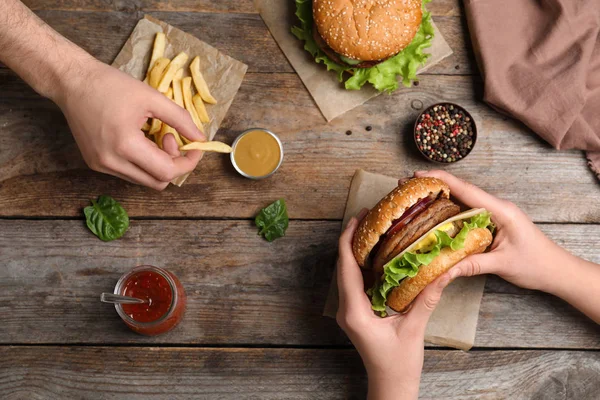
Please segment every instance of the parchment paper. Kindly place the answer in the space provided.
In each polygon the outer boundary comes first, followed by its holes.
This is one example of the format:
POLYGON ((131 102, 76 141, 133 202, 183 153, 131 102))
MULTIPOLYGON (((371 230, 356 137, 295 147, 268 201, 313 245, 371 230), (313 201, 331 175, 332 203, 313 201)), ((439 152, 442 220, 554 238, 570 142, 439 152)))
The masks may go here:
MULTIPOLYGON (((324 65, 316 63, 309 53, 303 49, 304 42, 296 38, 291 32, 292 26, 300 24, 295 15, 296 6, 294 0, 254 0, 256 7, 272 35, 299 76, 315 101, 325 118, 329 121, 380 94, 370 84, 366 84, 362 89, 357 91, 345 90, 343 84, 339 82, 335 73, 326 70, 324 65)), ((418 70, 419 74, 452 54, 452 50, 432 21, 435 31, 432 47, 425 51, 432 54, 425 65, 418 70)), ((398 90, 406 90, 402 85, 398 90)))
MULTIPOLYGON (((444 291, 440 302, 430 319, 425 334, 425 341, 433 344, 457 348, 465 351, 470 349, 474 343, 480 304, 485 284, 485 276, 476 276, 478 277, 459 278, 450 284, 444 291)), ((357 170, 353 178, 348 197, 342 226, 345 227, 349 219, 357 214, 364 207, 371 208, 384 196, 397 186, 398 179, 390 177, 366 172, 362 170, 357 170)), ((338 305, 338 295, 336 278, 334 274, 324 312, 324 316, 335 317, 338 305)), ((389 314, 394 314, 394 310, 388 309, 389 314)))
MULTIPOLYGON (((212 94, 217 99, 218 103, 214 105, 206 104, 207 111, 210 118, 209 123, 204 123, 204 133, 209 140, 213 139, 232 102, 241 84, 247 69, 247 65, 224 54, 215 48, 193 36, 150 16, 145 16, 138 23, 112 64, 115 67, 140 80, 145 76, 147 70, 156 33, 164 32, 166 36, 165 56, 171 59, 182 51, 188 54, 189 59, 184 68, 184 76, 189 76, 189 63, 198 55, 200 60, 200 68, 212 94)), ((176 179, 171 183, 181 186, 188 175, 176 179)))

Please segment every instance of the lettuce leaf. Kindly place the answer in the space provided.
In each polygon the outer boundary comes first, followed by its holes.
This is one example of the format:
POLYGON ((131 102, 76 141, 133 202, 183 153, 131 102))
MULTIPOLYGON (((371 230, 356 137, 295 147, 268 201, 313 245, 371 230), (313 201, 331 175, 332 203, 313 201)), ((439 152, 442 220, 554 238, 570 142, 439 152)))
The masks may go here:
POLYGON ((449 247, 453 250, 458 250, 463 248, 466 239, 469 232, 476 228, 488 228, 493 231, 494 226, 491 220, 491 214, 487 211, 476 215, 465 221, 461 230, 454 238, 450 237, 447 233, 439 230, 434 231, 437 241, 429 251, 424 253, 414 253, 406 252, 401 257, 397 257, 389 261, 384 267, 384 272, 380 281, 377 281, 371 289, 367 292, 371 297, 372 309, 381 313, 382 316, 385 316, 386 303, 388 294, 391 290, 399 285, 402 280, 408 277, 413 277, 417 274, 419 266, 430 264, 440 253, 442 248, 449 247))
POLYGON ((397 76, 401 76, 404 85, 410 87, 412 81, 416 79, 416 72, 419 66, 423 65, 430 56, 422 51, 431 46, 434 32, 430 13, 425 10, 425 5, 432 0, 423 0, 423 12, 421 25, 412 41, 403 51, 383 62, 371 68, 354 68, 338 64, 329 58, 323 51, 319 49, 312 35, 313 20, 312 13, 312 0, 295 0, 297 8, 296 15, 300 21, 300 26, 294 26, 291 31, 297 38, 305 42, 304 48, 314 57, 316 62, 325 64, 328 71, 332 70, 336 72, 340 83, 344 79, 343 74, 348 71, 352 76, 345 81, 345 89, 350 90, 358 90, 369 81, 377 90, 391 92, 398 88, 397 76))
POLYGON ((332 70, 336 72, 338 76, 338 81, 343 82, 343 73, 350 68, 338 64, 329 58, 318 46, 313 37, 312 32, 313 21, 312 10, 312 0, 296 0, 297 9, 295 14, 300 21, 301 25, 300 27, 296 26, 292 27, 292 33, 299 39, 305 41, 304 49, 308 51, 315 59, 316 63, 322 63, 326 65, 328 71, 332 70))

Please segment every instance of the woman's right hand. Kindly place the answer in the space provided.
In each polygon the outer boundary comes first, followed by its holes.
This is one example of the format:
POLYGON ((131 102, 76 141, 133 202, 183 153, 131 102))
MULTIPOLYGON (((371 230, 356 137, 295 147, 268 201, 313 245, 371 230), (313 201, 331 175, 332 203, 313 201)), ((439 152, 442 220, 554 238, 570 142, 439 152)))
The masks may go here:
POLYGON ((448 184, 451 195, 467 206, 474 208, 484 208, 492 213, 492 219, 496 226, 496 233, 494 241, 489 252, 468 257, 455 266, 453 276, 469 276, 483 274, 495 274, 516 285, 526 288, 540 290, 551 293, 556 293, 556 284, 565 273, 560 271, 562 265, 572 264, 575 257, 550 240, 533 223, 530 218, 513 203, 498 198, 469 183, 463 181, 447 172, 434 170, 436 171, 415 172, 416 177, 429 176, 439 178, 448 184))

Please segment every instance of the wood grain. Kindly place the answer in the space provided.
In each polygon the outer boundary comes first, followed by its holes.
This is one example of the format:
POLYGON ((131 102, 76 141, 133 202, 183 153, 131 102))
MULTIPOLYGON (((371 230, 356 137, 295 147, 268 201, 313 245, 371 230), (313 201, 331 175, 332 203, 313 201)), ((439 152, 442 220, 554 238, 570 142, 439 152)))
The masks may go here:
POLYGON ((231 143, 240 132, 252 126, 268 127, 279 135, 284 144, 285 156, 281 169, 271 178, 261 181, 250 181, 237 175, 226 156, 209 153, 182 188, 171 187, 160 193, 87 170, 59 110, 48 101, 42 99, 9 71, 0 71, 0 128, 0 216, 78 216, 91 197, 106 193, 121 201, 131 216, 251 218, 261 208, 278 198, 286 198, 291 217, 307 219, 341 219, 351 178, 357 168, 399 177, 412 175, 413 171, 437 167, 419 157, 412 141, 411 127, 420 110, 433 103, 445 100, 455 101, 467 107, 479 123, 478 145, 468 158, 445 169, 478 185, 496 195, 514 201, 536 221, 600 223, 600 187, 598 181, 588 168, 583 154, 578 151, 555 151, 521 125, 498 114, 478 101, 481 94, 481 81, 465 76, 437 76, 422 80, 418 87, 375 98, 327 125, 297 76, 293 74, 248 74, 216 138, 231 143))
MULTIPOLYGON (((365 398, 366 382, 362 362, 334 321, 321 316, 335 258, 341 219, 351 176, 357 167, 400 177, 432 166, 418 158, 410 140, 410 126, 421 108, 440 100, 451 100, 467 106, 479 122, 480 136, 475 153, 448 170, 522 206, 536 221, 592 224, 541 224, 542 231, 574 253, 600 264, 600 192, 579 151, 555 152, 520 124, 510 121, 481 104, 483 88, 475 64, 459 0, 434 0, 428 7, 455 53, 422 76, 419 86, 375 99, 327 125, 249 0, 23 0, 50 25, 103 61, 111 63, 138 20, 148 13, 194 35, 249 65, 250 71, 217 137, 230 143, 239 132, 251 126, 265 126, 280 134, 287 154, 282 170, 269 180, 254 183, 237 177, 226 158, 209 154, 183 188, 157 193, 87 170, 58 108, 40 97, 0 64, 0 293, 0 394, 6 399, 204 399, 240 399, 365 398), (155 338, 136 336, 121 323, 111 306, 99 303, 99 293, 111 290, 120 274, 143 262, 167 267, 181 277, 189 296, 186 319, 174 332, 155 338), (102 243, 88 232, 81 220, 19 220, 14 217, 81 217, 81 208, 100 193, 115 196, 134 217, 221 218, 226 220, 132 220, 131 230, 118 242, 102 243), (292 217, 308 220, 292 220, 286 237, 270 244, 257 237, 251 219, 258 209, 282 196, 287 200, 292 217), (206 348, 200 346, 337 346, 333 349, 206 348)), ((483 298, 474 352, 426 350, 420 399, 585 399, 600 398, 599 327, 557 298, 516 287, 496 277, 489 277, 483 298), (490 351, 481 349, 502 348, 590 349, 595 351, 490 351)))
MULTIPOLYGON (((122 239, 108 243, 101 242, 89 233, 82 221, 39 221, 1 220, 0 225, 0 317, 0 343, 129 343, 295 345, 342 345, 348 342, 333 320, 321 316, 335 260, 340 223, 336 221, 292 221, 285 238, 269 243, 258 237, 252 221, 133 221, 130 229, 122 239), (99 302, 100 292, 112 290, 119 276, 132 267, 143 263, 165 267, 178 274, 188 293, 188 310, 183 324, 170 334, 153 338, 140 337, 128 331, 111 306, 99 302)), ((476 347, 600 348, 600 328, 561 301, 532 291, 513 292, 512 285, 495 283, 484 294, 476 340, 476 347)), ((600 226, 560 225, 543 225, 549 237, 562 241, 566 249, 600 264, 600 250, 596 245, 600 239, 600 226)))
MULTIPOLYGON (((121 12, 148 11, 202 12, 233 13, 257 13, 252 0, 229 0, 225 1, 219 0, 22 0, 26 5, 33 10, 88 11, 121 12)), ((445 8, 446 10, 453 9, 452 5, 448 4, 445 8)))
MULTIPOLYGON (((294 72, 258 14, 175 12, 152 11, 147 13, 203 40, 227 54, 247 64, 250 72, 294 72)), ((57 10, 41 10, 36 13, 52 27, 102 61, 110 64, 118 53, 137 22, 146 12, 141 11, 119 12, 93 12, 85 11, 73 12, 57 10)), ((428 70, 429 74, 449 74, 460 75, 477 73, 466 28, 460 18, 455 16, 440 16, 435 18, 436 24, 455 53, 428 70)), ((289 15, 290 26, 296 23, 295 16, 289 15)), ((228 4, 228 2, 215 2, 215 4, 228 4)), ((298 40, 298 47, 303 44, 298 40)))
MULTIPOLYGON (((150 12, 150 14, 202 39, 227 54, 249 64, 249 72, 294 72, 258 15, 241 14, 180 13, 166 12, 150 12)), ((67 37, 102 61, 109 63, 115 58, 136 23, 145 13, 140 11, 122 12, 68 12, 57 10, 42 10, 36 13, 60 33, 67 37)), ((452 44, 453 54, 428 70, 428 74, 470 75, 477 72, 465 23, 454 16, 440 16, 435 18, 436 24, 448 42, 452 44)), ((290 26, 296 23, 294 17, 290 15, 290 26)), ((0 63, 0 69, 7 68, 0 63)), ((297 46, 302 46, 300 41, 297 46)))
MULTIPOLYGON (((240 13, 253 13, 257 12, 251 0, 126 0, 23 0, 24 3, 34 10, 98 11, 166 11, 189 12, 217 12, 240 13)), ((453 16, 459 16, 462 9, 458 0, 435 0, 427 5, 427 9, 434 15, 453 16)))
MULTIPOLYGON (((120 347, 0 347, 0 388, 6 400, 48 398, 101 400, 117 398, 138 399, 257 399, 364 399, 367 390, 365 374, 360 359, 354 350, 260 349, 120 347)), ((484 351, 470 352, 430 350, 425 352, 424 371, 420 387, 420 399, 592 399, 600 397, 600 384, 597 377, 600 372, 600 360, 596 353, 576 351, 551 352, 547 351, 484 351)))

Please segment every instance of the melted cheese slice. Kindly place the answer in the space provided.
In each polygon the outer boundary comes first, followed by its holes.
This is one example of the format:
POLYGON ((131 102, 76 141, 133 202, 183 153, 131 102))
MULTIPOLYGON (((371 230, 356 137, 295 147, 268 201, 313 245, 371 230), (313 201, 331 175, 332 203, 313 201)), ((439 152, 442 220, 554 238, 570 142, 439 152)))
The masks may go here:
POLYGON ((426 252, 432 248, 437 242, 437 238, 434 231, 442 231, 448 233, 452 230, 454 226, 454 222, 449 222, 437 227, 435 230, 429 232, 424 238, 419 241, 413 246, 412 251, 421 251, 422 253, 426 252))
MULTIPOLYGON (((436 237, 434 231, 437 230, 445 230, 441 228, 445 228, 447 230, 451 229, 453 222, 462 220, 466 220, 474 216, 482 213, 488 211, 482 207, 478 209, 472 209, 461 213, 444 221, 433 228, 414 242, 413 244, 408 247, 394 258, 402 257, 404 253, 409 252, 414 252, 420 249, 424 248, 428 245, 431 246, 433 240, 435 244, 436 237)), ((420 252, 424 252, 422 249, 420 252)))

